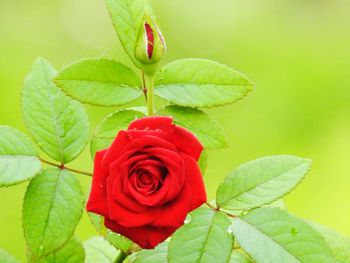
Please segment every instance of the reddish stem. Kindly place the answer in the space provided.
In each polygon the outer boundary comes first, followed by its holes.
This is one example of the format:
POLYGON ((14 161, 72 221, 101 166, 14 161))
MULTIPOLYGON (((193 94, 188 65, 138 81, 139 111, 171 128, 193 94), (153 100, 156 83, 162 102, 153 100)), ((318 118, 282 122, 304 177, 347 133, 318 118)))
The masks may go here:
POLYGON ((60 169, 64 169, 72 172, 81 174, 86 175, 92 177, 92 174, 88 172, 82 171, 75 169, 67 167, 62 163, 61 164, 57 164, 43 159, 39 157, 39 160, 44 163, 58 168, 60 169))
POLYGON ((208 202, 206 202, 206 205, 210 208, 215 211, 218 211, 223 213, 230 217, 234 218, 238 217, 234 215, 226 212, 220 209, 220 208, 213 205, 208 202))

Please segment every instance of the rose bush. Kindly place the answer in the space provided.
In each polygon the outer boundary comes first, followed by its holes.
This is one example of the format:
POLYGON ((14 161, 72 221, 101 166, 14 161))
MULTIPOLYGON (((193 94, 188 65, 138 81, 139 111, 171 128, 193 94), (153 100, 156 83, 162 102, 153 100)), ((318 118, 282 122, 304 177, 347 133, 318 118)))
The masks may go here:
POLYGON ((197 162, 203 149, 202 145, 195 136, 184 128, 174 125, 171 117, 145 117, 132 122, 127 130, 120 131, 112 144, 109 148, 97 152, 95 157, 93 178, 90 196, 87 203, 87 210, 103 216, 106 227, 129 238, 144 248, 152 248, 167 238, 178 228, 183 224, 187 214, 194 209, 206 202, 206 193, 201 173, 197 162))

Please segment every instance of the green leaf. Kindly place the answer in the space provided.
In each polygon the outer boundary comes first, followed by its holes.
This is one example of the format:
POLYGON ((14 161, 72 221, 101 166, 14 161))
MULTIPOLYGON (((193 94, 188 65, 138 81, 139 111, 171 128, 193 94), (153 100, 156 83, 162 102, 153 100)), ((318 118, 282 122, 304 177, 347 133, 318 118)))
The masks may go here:
POLYGON ((260 263, 280 262, 287 263, 332 263, 334 261, 329 248, 321 235, 310 226, 302 220, 297 218, 278 208, 261 208, 252 211, 242 218, 236 218, 233 222, 231 228, 236 240, 241 246, 244 251, 254 260, 260 263))
POLYGON ((34 147, 30 140, 23 134, 17 130, 9 127, 4 126, 0 126, 0 187, 14 185, 30 179, 34 176, 39 172, 41 168, 41 164, 34 147))
POLYGON ((249 209, 268 204, 278 199, 287 194, 291 191, 302 181, 309 169, 311 164, 310 160, 287 155, 280 155, 261 158, 242 165, 225 178, 224 182, 220 184, 217 193, 216 200, 219 207, 232 210, 249 209))
POLYGON ((199 157, 198 164, 199 166, 203 176, 204 176, 207 166, 207 162, 208 156, 207 151, 204 149, 201 154, 200 159, 199 157))
POLYGON ((263 207, 270 207, 279 208, 283 210, 288 210, 285 203, 283 199, 279 199, 275 201, 273 201, 273 202, 266 205, 263 207))
POLYGON ((90 151, 93 158, 95 155, 96 151, 109 147, 115 138, 117 134, 120 130, 124 130, 128 128, 129 124, 134 120, 145 116, 143 113, 135 109, 125 109, 127 110, 122 110, 111 114, 105 118, 102 122, 96 129, 91 140, 90 151))
POLYGON ((82 245, 76 238, 73 238, 68 241, 68 243, 64 245, 64 247, 53 253, 44 258, 34 261, 37 263, 84 263, 85 257, 85 253, 84 249, 82 245))
POLYGON ((124 252, 125 253, 129 253, 131 248, 133 248, 134 243, 129 239, 117 233, 107 230, 107 232, 105 238, 110 244, 119 250, 124 252))
POLYGON ((44 171, 33 179, 28 186, 23 205, 23 221, 24 235, 31 254, 36 258, 46 255, 53 252, 64 245, 71 237, 74 233, 76 227, 81 217, 84 204, 84 197, 79 182, 74 175, 65 170, 54 168, 44 170, 44 171))
POLYGON ((109 230, 104 226, 104 220, 102 216, 89 212, 88 214, 91 221, 93 225, 99 234, 103 236, 109 243, 119 250, 123 251, 125 253, 129 253, 129 252, 133 245, 133 242, 127 238, 119 234, 109 230))
POLYGON ((105 241, 103 237, 94 237, 84 242, 85 251, 86 255, 85 263, 113 263, 118 254, 116 249, 112 246, 106 241, 105 241))
POLYGON ((223 214, 207 208, 200 208, 191 214, 192 219, 191 222, 178 229, 172 237, 169 246, 168 259, 170 263, 174 262, 178 263, 182 263, 186 262, 190 263, 195 262, 228 262, 231 254, 233 239, 227 230, 230 224, 230 220, 223 214))
POLYGON ((141 85, 139 78, 132 70, 120 63, 113 60, 103 59, 87 59, 78 62, 67 67, 61 71, 54 81, 65 93, 74 98, 85 103, 101 106, 116 106, 128 103, 138 98, 142 94, 141 85))
POLYGON ((253 263, 253 261, 246 255, 242 252, 240 251, 234 250, 231 255, 229 262, 230 263, 253 263))
POLYGON ((5 251, 1 249, 0 250, 0 262, 3 263, 19 263, 19 261, 18 261, 12 256, 5 251))
POLYGON ((350 263, 350 238, 339 233, 327 227, 323 226, 313 223, 311 223, 311 226, 315 229, 321 234, 328 244, 332 252, 334 258, 337 263, 350 263))
POLYGON ((66 96, 53 84, 52 80, 56 75, 56 70, 45 59, 37 59, 25 80, 22 95, 22 102, 23 118, 26 125, 41 149, 54 159, 61 162, 66 163, 72 161, 76 156, 80 154, 88 141, 89 133, 89 125, 88 118, 82 106, 78 102, 73 100, 66 96))
POLYGON ((110 14, 112 21, 117 33, 120 40, 126 52, 137 67, 141 67, 140 63, 135 57, 135 51, 140 29, 141 28, 143 19, 145 14, 154 19, 152 20, 156 20, 152 9, 147 0, 106 0, 106 4, 110 14))
POLYGON ((248 92, 252 90, 253 84, 242 74, 226 66, 213 61, 201 59, 182 59, 171 63, 162 68, 156 77, 155 83, 156 85, 155 94, 172 103, 183 106, 198 107, 207 107, 218 106, 232 103, 246 96, 248 92))
POLYGON ((175 123, 187 129, 196 135, 206 149, 217 149, 224 148, 228 146, 225 136, 222 129, 217 122, 204 112, 200 110, 186 107, 172 106, 167 106, 158 113, 158 115, 164 115, 173 117, 175 123))
POLYGON ((135 263, 162 263, 167 262, 167 260, 168 242, 163 242, 153 249, 149 250, 143 250, 138 253, 134 262, 135 263))

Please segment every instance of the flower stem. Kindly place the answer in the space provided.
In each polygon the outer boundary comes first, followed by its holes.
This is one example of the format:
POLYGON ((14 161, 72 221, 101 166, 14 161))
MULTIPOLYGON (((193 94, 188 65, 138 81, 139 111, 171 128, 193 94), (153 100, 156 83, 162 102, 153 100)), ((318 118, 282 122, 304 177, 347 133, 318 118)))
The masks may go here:
POLYGON ((141 71, 142 83, 142 90, 146 101, 147 103, 147 90, 145 82, 145 74, 143 70, 141 71))
POLYGON ((144 75, 145 85, 144 85, 147 91, 147 106, 148 116, 153 116, 154 114, 154 75, 151 75, 145 72, 144 75))
POLYGON ((124 251, 120 251, 119 255, 117 257, 114 261, 114 263, 121 263, 125 260, 124 259, 129 255, 123 252, 124 251))
POLYGON ((61 169, 65 169, 72 172, 81 174, 92 177, 92 174, 88 172, 82 171, 75 169, 67 167, 62 163, 63 164, 58 164, 45 160, 40 157, 39 156, 39 160, 43 163, 56 167, 61 169))
POLYGON ((213 210, 222 212, 223 213, 232 218, 236 218, 237 216, 226 212, 222 210, 218 207, 216 207, 208 202, 206 202, 206 205, 213 210))

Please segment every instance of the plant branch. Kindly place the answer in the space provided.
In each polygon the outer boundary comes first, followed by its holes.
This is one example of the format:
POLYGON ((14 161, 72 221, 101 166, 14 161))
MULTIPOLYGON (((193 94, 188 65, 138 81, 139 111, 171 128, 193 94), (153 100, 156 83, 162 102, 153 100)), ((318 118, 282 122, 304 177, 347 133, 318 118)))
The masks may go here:
POLYGON ((222 212, 223 213, 232 218, 236 218, 238 216, 229 213, 220 209, 220 208, 213 205, 208 202, 206 202, 206 205, 213 210, 222 212))
POLYGON ((114 263, 122 263, 124 260, 128 255, 122 251, 121 250, 118 256, 114 261, 114 263))
POLYGON ((145 86, 147 98, 147 106, 148 116, 153 116, 154 114, 154 75, 151 75, 146 72, 147 73, 144 73, 145 86))
POLYGON ((145 79, 145 74, 143 70, 141 71, 142 83, 142 90, 146 101, 147 103, 147 89, 145 79))
POLYGON ((57 164, 43 159, 40 157, 39 156, 39 160, 43 163, 56 167, 61 169, 65 169, 72 172, 81 174, 92 177, 92 174, 88 172, 82 171, 75 169, 67 167, 62 163, 61 164, 57 164))

